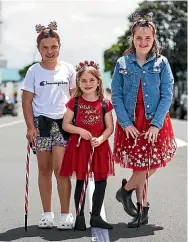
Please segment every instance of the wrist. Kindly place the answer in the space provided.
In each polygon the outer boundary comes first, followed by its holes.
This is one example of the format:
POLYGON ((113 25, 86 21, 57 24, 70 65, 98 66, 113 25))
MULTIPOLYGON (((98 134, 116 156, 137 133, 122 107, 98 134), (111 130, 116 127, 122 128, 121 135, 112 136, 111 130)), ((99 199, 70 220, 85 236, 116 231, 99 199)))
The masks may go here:
POLYGON ((35 129, 34 123, 33 125, 29 125, 28 124, 27 129, 35 129))
POLYGON ((150 124, 150 127, 155 127, 155 128, 159 129, 156 125, 150 124))
POLYGON ((105 135, 101 135, 100 138, 100 139, 101 142, 99 143, 103 143, 105 141, 104 136, 105 135))
POLYGON ((83 129, 82 128, 78 128, 77 132, 80 136, 83 129))

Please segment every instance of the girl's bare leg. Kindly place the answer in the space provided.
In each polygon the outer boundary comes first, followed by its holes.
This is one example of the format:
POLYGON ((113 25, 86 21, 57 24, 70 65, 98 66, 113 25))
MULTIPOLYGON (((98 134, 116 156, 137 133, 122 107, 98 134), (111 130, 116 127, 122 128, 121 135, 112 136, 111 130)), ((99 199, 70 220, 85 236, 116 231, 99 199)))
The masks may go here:
POLYGON ((52 167, 51 152, 45 151, 41 151, 43 152, 37 152, 38 168, 38 183, 40 194, 41 199, 44 212, 51 212, 52 210, 51 205, 52 187, 52 175, 53 169, 52 167))
POLYGON ((52 149, 52 160, 54 173, 56 177, 57 183, 57 188, 59 196, 61 207, 61 213, 69 213, 70 202, 71 192, 71 182, 69 177, 62 177, 59 175, 66 147, 62 147, 54 146, 52 149))
MULTIPOLYGON (((143 202, 143 206, 146 207, 148 206, 148 182, 146 182, 144 188, 143 193, 144 191, 143 202)), ((157 169, 151 169, 149 172, 149 177, 155 173, 157 169)))
POLYGON ((124 187, 126 189, 124 190, 130 191, 128 190, 136 189, 137 187, 142 185, 143 187, 145 183, 146 173, 146 171, 133 171, 133 173, 131 177, 124 187))
MULTIPOLYGON (((142 202, 143 196, 144 186, 146 183, 146 175, 147 171, 133 171, 133 173, 131 177, 124 187, 126 189, 124 190, 129 190, 136 189, 136 193, 138 202, 142 202)), ((148 201, 147 200, 147 188, 146 186, 146 190, 144 198, 144 205, 146 205, 148 201)), ((149 177, 157 170, 155 169, 153 169, 149 171, 149 177)))

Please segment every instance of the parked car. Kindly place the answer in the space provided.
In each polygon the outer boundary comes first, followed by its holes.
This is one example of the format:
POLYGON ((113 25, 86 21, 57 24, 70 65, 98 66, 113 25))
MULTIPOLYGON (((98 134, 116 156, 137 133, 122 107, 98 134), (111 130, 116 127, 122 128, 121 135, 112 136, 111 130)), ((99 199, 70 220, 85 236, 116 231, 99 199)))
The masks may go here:
POLYGON ((17 116, 18 115, 17 108, 15 104, 8 95, 7 97, 6 95, 5 99, 5 103, 3 104, 1 105, 3 105, 3 109, 2 111, 3 115, 5 114, 9 114, 13 116, 17 116))
POLYGON ((187 119, 187 101, 188 97, 187 93, 185 93, 181 95, 179 104, 176 111, 177 117, 179 119, 187 119))

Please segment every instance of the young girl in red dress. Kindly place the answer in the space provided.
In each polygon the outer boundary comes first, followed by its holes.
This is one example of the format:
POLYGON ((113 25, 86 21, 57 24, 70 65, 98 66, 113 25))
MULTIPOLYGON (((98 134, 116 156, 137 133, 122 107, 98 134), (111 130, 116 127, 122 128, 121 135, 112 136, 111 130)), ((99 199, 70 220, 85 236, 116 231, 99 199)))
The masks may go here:
MULTIPOLYGON (((64 116, 63 125, 63 129, 71 134, 65 154, 62 164, 60 175, 66 177, 76 176, 77 179, 75 193, 74 195, 76 211, 78 210, 79 203, 84 183, 88 170, 88 163, 93 147, 95 152, 93 153, 91 167, 89 175, 90 177, 94 176, 95 184, 95 189, 93 195, 93 203, 90 223, 91 227, 97 227, 109 229, 113 227, 103 220, 100 215, 102 205, 104 198, 107 182, 107 177, 110 175, 114 175, 114 165, 112 161, 112 155, 108 140, 109 136, 113 133, 112 105, 110 101, 104 98, 103 93, 103 86, 98 64, 86 61, 84 63, 80 63, 77 68, 76 86, 77 90, 75 97, 71 99, 67 104, 67 111, 64 116), (75 121, 73 126, 72 122, 74 118, 75 103, 76 97, 78 101, 77 112, 75 121), (105 115, 103 115, 103 100, 105 105, 105 115)), ((80 213, 76 218, 75 229, 80 230, 85 230, 86 228, 84 213, 84 209, 85 197, 84 197, 80 213)))
POLYGON ((123 167, 131 168, 133 173, 129 181, 124 180, 121 188, 117 191, 116 196, 117 200, 123 204, 125 211, 134 217, 132 221, 128 223, 128 227, 136 227, 140 225, 148 223, 148 216, 149 204, 147 200, 147 185, 148 177, 155 172, 157 168, 164 167, 170 162, 176 150, 176 144, 169 114, 169 109, 172 101, 173 93, 173 77, 171 69, 167 59, 163 56, 159 54, 159 49, 156 40, 156 28, 152 20, 152 13, 143 17, 135 15, 131 30, 132 36, 130 48, 125 51, 125 55, 118 60, 115 69, 112 80, 112 101, 117 115, 117 119, 114 142, 114 151, 113 156, 116 162, 123 167), (137 209, 131 205, 131 194, 134 188, 136 190, 137 200, 137 209))

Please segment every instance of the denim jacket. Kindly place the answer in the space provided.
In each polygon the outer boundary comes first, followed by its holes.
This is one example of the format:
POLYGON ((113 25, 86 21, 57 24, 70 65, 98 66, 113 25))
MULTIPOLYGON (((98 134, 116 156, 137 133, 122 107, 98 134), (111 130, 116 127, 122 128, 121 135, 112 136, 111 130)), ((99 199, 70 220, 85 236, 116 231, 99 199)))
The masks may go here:
POLYGON ((160 57, 150 56, 147 61, 143 66, 139 66, 136 60, 135 54, 131 53, 118 59, 116 65, 113 75, 112 80, 112 101, 117 117, 119 124, 124 128, 130 125, 133 125, 138 90, 140 82, 142 86, 145 112, 146 120, 151 120, 151 124, 159 128, 160 129, 163 125, 164 119, 170 108, 173 96, 173 85, 174 81, 172 72, 169 64, 167 58, 161 55, 160 57))

